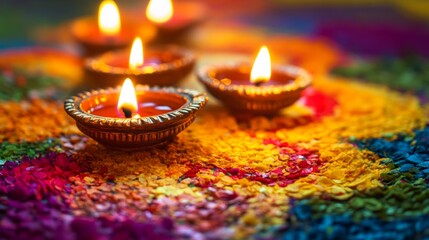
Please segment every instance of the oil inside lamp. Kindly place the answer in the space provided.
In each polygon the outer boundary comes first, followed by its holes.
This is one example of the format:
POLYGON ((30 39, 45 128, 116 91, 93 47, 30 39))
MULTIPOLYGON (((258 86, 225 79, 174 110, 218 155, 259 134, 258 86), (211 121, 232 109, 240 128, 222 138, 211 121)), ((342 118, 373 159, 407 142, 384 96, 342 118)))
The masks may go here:
POLYGON ((136 118, 140 116, 137 114, 138 110, 138 105, 135 90, 132 82, 128 77, 124 82, 122 86, 118 102, 117 109, 118 111, 123 113, 126 118, 130 118, 132 117, 136 118))
POLYGON ((159 24, 164 23, 168 21, 172 18, 173 14, 173 8, 172 1, 170 0, 150 0, 150 1, 146 10, 146 14, 147 18, 151 21, 159 24))
POLYGON ((105 35, 110 36, 116 36, 120 33, 121 29, 121 23, 120 16, 118 8, 116 4, 113 0, 105 0, 103 1, 102 1, 99 8, 98 23, 100 32, 105 35))
POLYGON ((271 64, 270 55, 267 47, 266 46, 262 46, 254 62, 251 72, 250 79, 251 83, 256 84, 254 85, 259 85, 270 80, 271 76, 271 64))
POLYGON ((103 117, 118 118, 137 118, 160 115, 181 107, 181 103, 177 107, 177 101, 170 101, 166 99, 164 94, 144 91, 136 91, 132 82, 128 77, 124 82, 119 93, 120 94, 108 94, 94 98, 94 101, 90 101, 87 103, 89 107, 86 111, 90 114, 103 117))
POLYGON ((129 60, 129 67, 131 70, 135 70, 143 66, 144 62, 143 51, 143 46, 142 41, 138 36, 134 41, 131 50, 129 60))

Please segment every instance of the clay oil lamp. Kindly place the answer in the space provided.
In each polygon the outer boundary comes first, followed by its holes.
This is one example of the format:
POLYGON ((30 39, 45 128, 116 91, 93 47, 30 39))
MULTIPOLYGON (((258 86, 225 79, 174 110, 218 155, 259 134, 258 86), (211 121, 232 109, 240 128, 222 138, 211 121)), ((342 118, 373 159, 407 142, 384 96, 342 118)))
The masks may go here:
POLYGON ((298 67, 287 65, 280 65, 272 67, 268 49, 264 45, 261 49, 253 65, 247 63, 212 66, 208 66, 201 69, 198 73, 198 78, 200 82, 204 84, 207 90, 215 97, 234 112, 238 113, 270 115, 274 114, 282 109, 291 105, 299 99, 303 90, 311 84, 311 77, 305 70, 298 67))
POLYGON ((173 4, 172 0, 150 0, 146 8, 146 18, 157 28, 157 35, 156 42, 178 42, 191 30, 203 21, 206 14, 206 10, 204 6, 196 1, 177 1, 173 4))
POLYGON ((132 78, 135 82, 152 86, 167 86, 176 85, 188 75, 192 72, 195 62, 195 56, 191 51, 181 47, 173 46, 168 46, 153 48, 146 50, 143 49, 141 38, 136 38, 131 48, 131 50, 127 49, 110 52, 87 59, 85 63, 85 69, 88 86, 97 87, 115 86, 119 84, 127 77, 132 78))
POLYGON ((92 18, 91 17, 81 18, 72 23, 71 30, 72 35, 75 40, 83 49, 84 55, 91 56, 99 54, 116 49, 124 48, 130 45, 134 37, 138 35, 144 37, 144 39, 151 39, 155 34, 155 28, 148 26, 137 25, 134 21, 129 21, 125 18, 121 17, 118 7, 113 0, 103 0, 99 6, 98 19, 92 18))
POLYGON ((65 101, 65 110, 71 117, 75 119, 77 126, 83 133, 92 138, 105 147, 116 150, 144 150, 145 148, 164 143, 171 139, 186 128, 194 121, 197 111, 204 107, 207 101, 206 95, 193 90, 179 89, 171 87, 165 88, 137 85, 135 89, 130 79, 126 79, 122 87, 110 88, 81 93, 76 96, 69 98, 65 101))

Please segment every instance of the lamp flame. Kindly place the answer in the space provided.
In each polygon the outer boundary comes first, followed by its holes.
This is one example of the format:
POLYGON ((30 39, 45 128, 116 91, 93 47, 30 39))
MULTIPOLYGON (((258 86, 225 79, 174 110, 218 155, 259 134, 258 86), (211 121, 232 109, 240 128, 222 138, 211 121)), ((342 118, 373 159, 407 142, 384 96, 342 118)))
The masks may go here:
POLYGON ((130 54, 129 61, 129 68, 132 69, 137 69, 137 68, 142 66, 144 62, 143 53, 143 46, 142 41, 140 37, 136 37, 133 43, 130 54))
POLYGON ((121 26, 121 22, 120 17, 119 10, 116 4, 113 0, 105 0, 101 2, 99 9, 98 22, 99 28, 102 33, 107 35, 112 36, 119 34, 121 26))
MULTIPOLYGON (((117 109, 120 112, 124 112, 124 115, 127 115, 126 111, 130 112, 130 115, 132 115, 132 113, 136 113, 138 112, 138 108, 137 99, 134 87, 132 82, 128 77, 123 83, 118 102, 117 109)), ((131 117, 132 116, 127 116, 127 117, 131 117)))
POLYGON ((262 46, 255 60, 252 68, 251 73, 250 81, 253 83, 257 83, 266 82, 270 80, 271 74, 271 64, 270 55, 267 47, 266 46, 262 46))
POLYGON ((173 5, 171 0, 150 0, 146 10, 146 14, 147 18, 153 22, 158 23, 164 23, 170 20, 173 15, 173 5))

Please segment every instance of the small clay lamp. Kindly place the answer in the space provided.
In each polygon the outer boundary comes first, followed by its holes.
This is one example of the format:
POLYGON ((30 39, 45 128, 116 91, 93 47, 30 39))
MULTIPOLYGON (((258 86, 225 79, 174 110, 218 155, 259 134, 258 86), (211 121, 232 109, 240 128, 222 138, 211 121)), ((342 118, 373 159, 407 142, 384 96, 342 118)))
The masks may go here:
POLYGON ((103 53, 112 50, 128 47, 136 35, 140 35, 146 39, 152 38, 155 34, 155 27, 137 25, 133 22, 121 18, 118 7, 113 0, 103 0, 101 3, 99 8, 98 19, 89 17, 85 18, 80 18, 72 23, 71 30, 72 35, 77 43, 82 47, 85 56, 91 56, 103 53))
POLYGON ((272 68, 268 50, 264 45, 261 49, 253 65, 245 63, 241 64, 213 66, 209 66, 202 69, 198 72, 198 80, 203 83, 208 91, 214 96, 235 112, 254 114, 260 114, 269 115, 274 114, 280 110, 291 105, 301 97, 301 92, 311 84, 311 77, 305 70, 294 66, 276 66, 272 68))
POLYGON ((157 28, 157 34, 156 41, 165 43, 180 42, 186 33, 187 33, 203 21, 206 14, 206 10, 204 6, 196 1, 176 1, 173 6, 172 0, 150 0, 146 9, 146 18, 157 28))
POLYGON ((124 78, 129 77, 133 79, 138 83, 153 86, 167 86, 176 85, 190 73, 191 73, 195 63, 195 55, 189 50, 175 46, 169 46, 153 48, 143 52, 142 42, 140 38, 136 38, 131 49, 121 50, 110 52, 94 57, 87 59, 85 63, 85 70, 87 78, 87 84, 93 87, 98 86, 106 87, 107 86, 115 86, 121 83, 124 78))
POLYGON ((137 85, 135 91, 131 79, 126 79, 122 87, 104 89, 81 93, 76 96, 69 98, 65 101, 65 109, 68 114, 76 120, 77 127, 85 134, 98 142, 108 148, 119 150, 141 150, 145 148, 163 143, 171 139, 190 125, 195 118, 196 112, 206 104, 207 99, 206 95, 192 90, 184 90, 171 87, 165 88, 153 87, 137 85))

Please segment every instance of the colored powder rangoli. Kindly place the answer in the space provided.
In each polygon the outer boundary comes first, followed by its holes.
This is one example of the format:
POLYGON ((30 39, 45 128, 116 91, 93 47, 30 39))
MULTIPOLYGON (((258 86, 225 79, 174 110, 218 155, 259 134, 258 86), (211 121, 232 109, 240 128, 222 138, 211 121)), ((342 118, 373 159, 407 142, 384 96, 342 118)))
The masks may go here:
POLYGON ((328 238, 348 234, 357 238, 387 238, 394 236, 379 229, 386 229, 405 238, 412 236, 427 236, 427 168, 427 116, 416 98, 391 91, 387 89, 344 79, 317 77, 312 88, 307 91, 299 102, 274 117, 260 117, 237 119, 223 107, 209 104, 192 125, 169 144, 137 152, 124 153, 107 150, 89 138, 82 136, 57 102, 38 100, 15 102, 1 102, 0 113, 1 159, 4 163, 0 171, 0 238, 41 236, 50 239, 66 236, 71 239, 86 237, 93 239, 220 239, 277 238, 294 239, 300 236, 323 236, 328 238), (22 149, 34 149, 26 155, 22 149))

